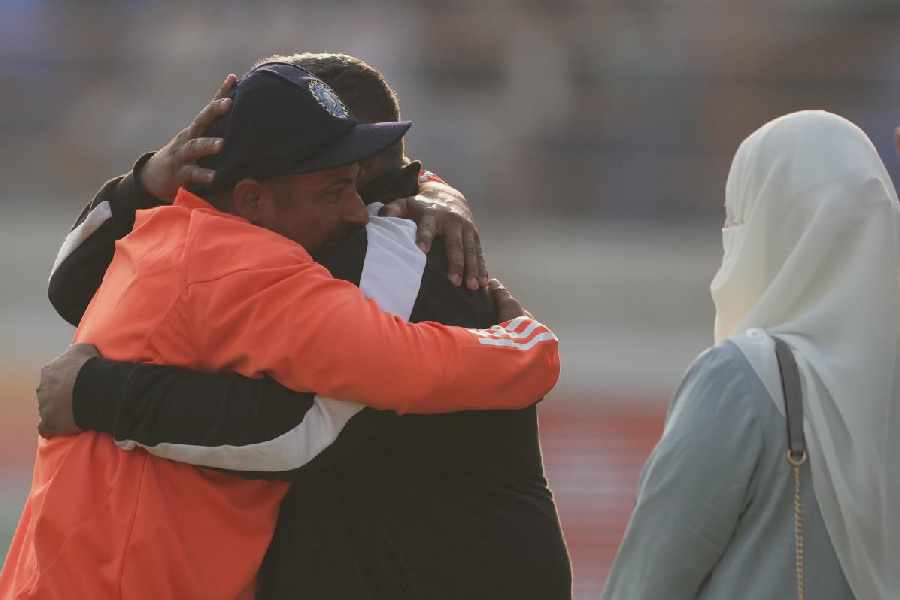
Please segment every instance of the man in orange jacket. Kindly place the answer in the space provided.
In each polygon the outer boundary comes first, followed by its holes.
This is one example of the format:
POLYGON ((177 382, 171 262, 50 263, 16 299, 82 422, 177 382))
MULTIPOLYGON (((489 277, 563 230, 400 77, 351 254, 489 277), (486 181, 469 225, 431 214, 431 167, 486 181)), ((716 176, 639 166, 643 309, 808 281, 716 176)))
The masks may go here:
MULTIPOLYGON (((357 162, 400 140, 410 123, 357 124, 326 84, 295 66, 275 63, 254 68, 236 87, 231 112, 215 125, 226 142, 218 161, 216 183, 201 197, 181 189, 174 204, 139 214, 133 233, 118 243, 115 257, 77 332, 76 341, 95 344, 110 359, 177 365, 202 370, 230 370, 252 377, 269 374, 288 387, 402 412, 436 412, 478 408, 521 408, 551 390, 559 374, 557 339, 546 327, 527 318, 486 330, 468 330, 427 323, 411 325, 382 312, 353 285, 335 280, 308 255, 366 222, 367 214, 356 192, 357 162), (394 358, 392 371, 382 369, 385 354, 394 358)), ((32 489, 0 580, 0 598, 82 598, 230 598, 251 596, 254 577, 273 531, 278 505, 287 488, 284 483, 248 480, 155 458, 141 450, 124 451, 105 435, 88 432, 72 437, 40 442, 32 489)))

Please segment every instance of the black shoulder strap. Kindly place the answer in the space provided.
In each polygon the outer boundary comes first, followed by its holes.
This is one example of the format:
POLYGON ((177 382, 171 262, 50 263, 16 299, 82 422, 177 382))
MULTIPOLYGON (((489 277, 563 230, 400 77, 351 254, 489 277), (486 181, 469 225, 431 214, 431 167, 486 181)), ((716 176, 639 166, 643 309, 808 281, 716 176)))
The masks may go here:
POLYGON ((789 346, 780 338, 773 336, 778 364, 782 382, 782 387, 785 405, 789 451, 794 458, 799 458, 806 452, 806 445, 803 430, 803 407, 800 377, 795 358, 789 346))

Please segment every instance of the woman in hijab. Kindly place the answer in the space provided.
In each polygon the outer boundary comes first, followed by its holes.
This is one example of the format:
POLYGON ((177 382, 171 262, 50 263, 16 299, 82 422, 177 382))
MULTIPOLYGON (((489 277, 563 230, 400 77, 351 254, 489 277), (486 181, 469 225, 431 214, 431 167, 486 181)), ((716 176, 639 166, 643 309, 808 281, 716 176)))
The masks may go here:
POLYGON ((869 138, 853 124, 830 113, 807 111, 780 117, 753 133, 738 149, 727 180, 723 263, 710 286, 716 309, 715 346, 700 355, 689 370, 669 409, 664 434, 643 469, 636 506, 602 596, 607 600, 688 599, 720 600, 793 598, 877 600, 900 597, 900 411, 898 371, 898 267, 900 263, 900 205, 888 174, 869 138), (795 524, 795 489, 788 449, 783 390, 773 335, 787 343, 798 364, 808 462, 799 468, 800 520, 795 524))

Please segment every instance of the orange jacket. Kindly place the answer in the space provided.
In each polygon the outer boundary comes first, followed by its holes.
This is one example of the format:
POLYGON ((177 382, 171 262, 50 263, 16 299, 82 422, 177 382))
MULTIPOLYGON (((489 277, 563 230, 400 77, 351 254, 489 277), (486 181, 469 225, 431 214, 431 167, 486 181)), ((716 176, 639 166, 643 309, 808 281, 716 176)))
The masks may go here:
MULTIPOLYGON (((235 371, 251 378, 269 374, 288 387, 402 412, 445 412, 467 409, 523 408, 551 390, 559 375, 558 341, 546 327, 525 317, 488 330, 469 330, 430 323, 412 325, 381 311, 353 285, 332 278, 302 247, 279 235, 219 211, 197 197, 181 189, 174 205, 139 213, 133 232, 118 243, 113 261, 76 334, 76 341, 95 344, 110 359, 175 365, 194 369, 235 371)), ((40 440, 31 491, 0 577, 0 599, 223 598, 251 597, 255 576, 273 531, 285 483, 245 480, 211 470, 179 464, 119 446, 108 435, 86 432, 73 437, 40 440)))

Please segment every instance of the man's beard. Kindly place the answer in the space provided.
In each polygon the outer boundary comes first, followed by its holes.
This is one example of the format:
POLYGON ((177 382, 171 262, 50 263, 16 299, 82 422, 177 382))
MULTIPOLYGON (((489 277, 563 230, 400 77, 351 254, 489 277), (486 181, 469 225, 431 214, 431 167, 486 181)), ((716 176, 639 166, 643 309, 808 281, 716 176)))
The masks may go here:
POLYGON ((352 235, 365 227, 361 225, 341 226, 334 232, 329 237, 318 249, 313 256, 316 261, 320 257, 329 255, 348 238, 352 235))

